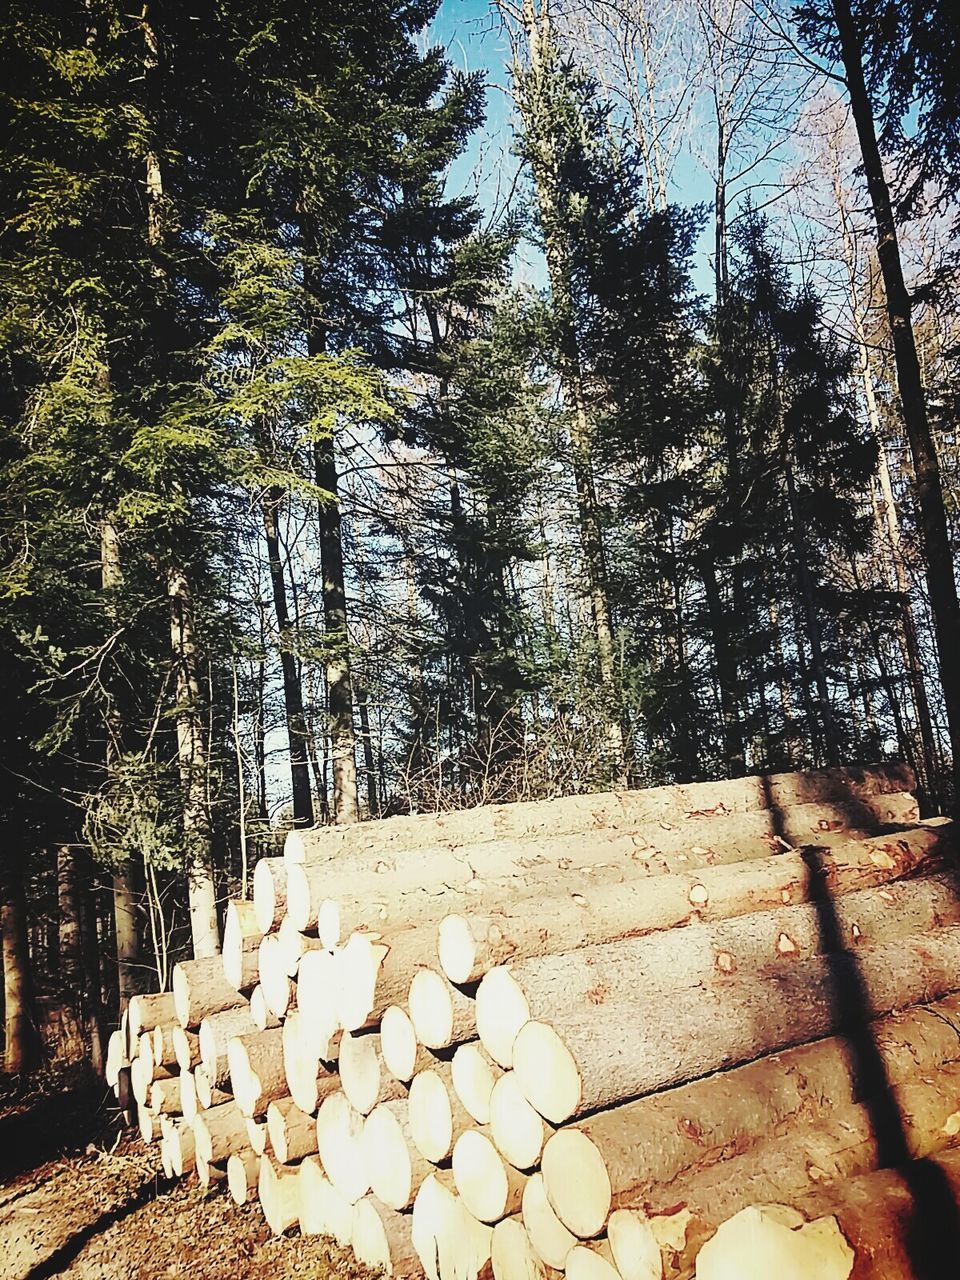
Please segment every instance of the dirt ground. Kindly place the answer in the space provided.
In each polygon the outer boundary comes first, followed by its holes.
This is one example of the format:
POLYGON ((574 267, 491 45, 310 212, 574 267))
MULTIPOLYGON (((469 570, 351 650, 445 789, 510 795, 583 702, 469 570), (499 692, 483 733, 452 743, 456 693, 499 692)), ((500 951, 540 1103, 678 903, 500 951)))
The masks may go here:
POLYGON ((195 1280, 277 1280, 284 1277, 355 1278, 362 1274, 350 1257, 320 1239, 295 1236, 279 1240, 271 1237, 257 1205, 238 1208, 222 1187, 204 1194, 193 1178, 174 1184, 163 1181, 154 1149, 145 1148, 138 1136, 121 1133, 116 1111, 108 1105, 101 1090, 87 1083, 66 1081, 55 1090, 47 1086, 18 1097, 8 1086, 0 1098, 0 1280, 38 1280, 61 1275, 73 1280, 151 1280, 155 1277, 188 1277, 195 1280))

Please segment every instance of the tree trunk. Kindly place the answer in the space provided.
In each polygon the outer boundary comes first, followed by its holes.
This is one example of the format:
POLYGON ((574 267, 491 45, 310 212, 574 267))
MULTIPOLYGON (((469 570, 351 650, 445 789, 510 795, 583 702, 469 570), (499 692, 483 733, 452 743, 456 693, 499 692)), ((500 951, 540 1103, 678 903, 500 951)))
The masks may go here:
POLYGON ((34 1018, 31 968, 28 941, 26 902, 22 880, 18 871, 11 867, 6 870, 0 903, 0 931, 2 938, 4 989, 5 1037, 4 1069, 10 1075, 30 1072, 40 1061, 41 1045, 34 1018))
MULTIPOLYGON (((132 864, 126 863, 113 872, 112 881, 118 979, 119 1013, 123 1013, 130 999, 136 993, 140 949, 136 907, 136 897, 132 864)), ((122 579, 119 540, 115 524, 108 516, 101 522, 101 585, 108 598, 106 608, 108 617, 115 618, 116 611, 109 596, 120 586, 122 579)), ((123 727, 116 701, 111 694, 109 699, 105 717, 106 736, 105 765, 108 776, 115 767, 122 750, 123 727)))
POLYGON ((911 451, 927 570, 927 583, 939 655, 941 680, 950 736, 954 787, 953 804, 960 802, 960 665, 956 656, 960 651, 960 608, 945 509, 939 462, 930 427, 912 323, 912 305, 904 279, 896 224, 878 142, 869 93, 865 81, 860 40, 849 0, 832 0, 844 72, 877 229, 877 253, 884 284, 888 318, 892 336, 902 414, 911 451))
POLYGON ((178 565, 172 563, 167 569, 167 589, 170 608, 170 633, 176 680, 176 721, 179 769, 183 796, 183 824, 188 870, 189 908, 194 955, 199 958, 218 954, 220 948, 213 866, 212 834, 207 800, 208 766, 206 733, 201 710, 202 702, 199 652, 194 625, 192 597, 186 575, 178 565))
POLYGON ((721 597, 715 563, 709 551, 700 558, 700 568, 710 621, 719 692, 725 764, 730 777, 742 777, 746 771, 746 765, 738 695, 737 666, 731 641, 728 612, 721 597))
POLYGON ((618 1004, 561 1001, 550 1023, 531 1021, 522 1026, 513 1044, 513 1066, 524 1094, 550 1122, 559 1124, 575 1117, 772 1052, 825 1036, 844 1026, 942 996, 954 988, 960 959, 960 928, 955 927, 906 937, 849 953, 813 957, 762 975, 735 976, 697 988, 673 989, 665 1000, 662 988, 640 999, 618 1004), (847 1008, 841 993, 857 992, 857 1009, 847 1008))
POLYGON ((292 780, 294 826, 313 826, 314 818, 311 790, 306 723, 304 713, 302 688, 295 649, 295 638, 288 611, 285 579, 280 547, 278 517, 282 501, 282 493, 273 489, 263 498, 262 509, 270 573, 278 630, 292 780))
MULTIPOLYGON (((570 264, 557 207, 555 175, 556 160, 549 142, 544 141, 532 166, 543 233, 545 255, 559 334, 560 380, 571 422, 570 437, 581 541, 604 705, 600 710, 607 753, 606 768, 615 785, 625 785, 627 748, 622 698, 617 677, 614 634, 609 599, 606 558, 595 486, 593 455, 594 425, 590 416, 575 325, 574 304, 570 283, 570 264)), ((524 0, 522 15, 533 77, 544 75, 545 46, 550 44, 549 17, 545 8, 537 14, 533 0, 524 0)), ((526 126, 533 137, 537 122, 528 119, 526 126)))
MULTIPOLYGON (((802 1124, 824 1119, 861 1101, 872 1085, 861 1070, 855 1049, 843 1035, 805 1045, 633 1101, 578 1123, 576 1129, 596 1147, 608 1172, 612 1205, 622 1204, 659 1184, 665 1186, 713 1165, 720 1153, 736 1153, 774 1133, 792 1132, 802 1124)), ((935 1080, 946 1064, 956 1064, 960 1054, 960 1001, 954 995, 941 1002, 909 1010, 868 1025, 887 1082, 895 1084, 924 1079, 935 1080)), ((561 1208, 569 1195, 569 1169, 561 1141, 544 1162, 544 1177, 557 1173, 557 1185, 547 1189, 563 1220, 567 1219, 561 1208)))
POLYGON ((378 792, 378 781, 374 755, 370 723, 368 693, 365 685, 356 680, 357 702, 361 733, 361 739, 367 788, 368 817, 375 819, 379 817, 380 807, 378 792))
POLYGON ((807 637, 810 645, 813 674, 817 692, 824 745, 828 764, 839 765, 840 746, 838 732, 832 709, 822 642, 822 635, 817 610, 814 585, 808 562, 797 505, 795 485, 790 465, 785 469, 792 538, 800 587, 800 596, 807 637))
MULTIPOLYGON (((818 1189, 818 1183, 830 1183, 841 1195, 849 1179, 875 1171, 884 1164, 881 1136, 875 1132, 872 1117, 875 1100, 867 1097, 863 1103, 839 1108, 836 1115, 815 1125, 798 1127, 786 1137, 774 1137, 737 1156, 667 1187, 644 1190, 635 1204, 646 1212, 670 1214, 682 1200, 686 1211, 682 1246, 671 1254, 671 1280, 687 1280, 701 1273, 700 1250, 721 1223, 752 1204, 794 1204, 815 1192, 818 1199, 829 1199, 830 1192, 818 1189)), ((904 1141, 910 1157, 922 1159, 945 1147, 950 1140, 943 1128, 953 1110, 958 1080, 957 1068, 949 1068, 933 1082, 910 1081, 891 1092, 891 1101, 903 1116, 904 1141)), ((912 1268, 882 1273, 886 1276, 907 1276, 933 1280, 933 1273, 912 1268)), ((930 1221, 926 1230, 935 1233, 946 1228, 945 1223, 930 1221)))

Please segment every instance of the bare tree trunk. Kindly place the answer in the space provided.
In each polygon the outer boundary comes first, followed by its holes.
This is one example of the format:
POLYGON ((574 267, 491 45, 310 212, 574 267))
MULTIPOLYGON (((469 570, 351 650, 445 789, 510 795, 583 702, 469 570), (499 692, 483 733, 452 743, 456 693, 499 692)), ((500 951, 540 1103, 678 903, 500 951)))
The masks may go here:
POLYGON ((827 762, 833 766, 839 763, 840 747, 838 730, 832 709, 823 650, 821 629, 817 611, 813 580, 810 572, 797 510, 795 486, 792 471, 788 465, 785 472, 793 542, 800 588, 800 598, 808 641, 810 645, 813 676, 817 691, 819 711, 827 762))
MULTIPOLYGON (((617 677, 614 636, 608 591, 607 570, 592 458, 594 426, 590 416, 575 329, 567 247, 562 241, 557 213, 554 171, 557 162, 549 143, 544 141, 532 165, 543 230, 545 255, 559 334, 560 380, 571 419, 570 437, 580 536, 585 565, 592 622, 596 641, 599 673, 604 696, 604 731, 611 779, 621 786, 626 784, 627 739, 624 730, 622 700, 617 677)), ((539 77, 545 74, 544 58, 550 41, 549 3, 543 3, 538 13, 534 0, 524 0, 522 15, 532 76, 539 77)))
MULTIPOLYGON (((123 1013, 130 998, 138 992, 137 971, 140 953, 135 891, 132 866, 128 861, 117 868, 112 876, 118 982, 119 1013, 123 1013)), ((122 580, 119 541, 115 524, 108 516, 101 523, 100 533, 101 565, 101 584, 108 597, 106 608, 108 617, 116 616, 109 594, 118 588, 122 580)), ((114 770, 121 752, 123 726, 115 700, 108 694, 109 700, 105 718, 106 737, 105 766, 108 775, 114 770)))
POLYGON ((737 694, 737 674, 736 661, 729 633, 729 613, 722 599, 712 554, 708 550, 700 559, 700 567, 710 621, 720 699, 724 754, 728 773, 733 777, 743 776, 746 771, 746 763, 741 720, 737 694))
POLYGON ((79 1007, 81 1000, 82 976, 82 945, 78 874, 75 847, 69 844, 61 844, 56 851, 57 885, 59 914, 58 919, 58 948, 59 976, 62 984, 79 1007))
POLYGON ((192 600, 187 578, 178 565, 169 565, 167 572, 167 590, 170 607, 171 645, 175 663, 178 760, 183 798, 183 825, 188 869, 189 907, 194 954, 197 958, 218 954, 220 947, 215 888, 213 875, 212 836, 207 800, 208 759, 205 726, 203 720, 199 654, 194 624, 192 600))
POLYGON ((58 847, 56 853, 58 903, 58 954, 60 983, 78 1016, 78 1020, 85 1030, 89 1043, 91 1065, 99 1072, 103 1065, 103 1058, 99 1000, 99 974, 97 970, 95 988, 87 962, 86 937, 89 921, 85 921, 84 900, 86 861, 79 846, 64 843, 58 847))
POLYGON ((5 1025, 5 1071, 11 1074, 25 1073, 33 1069, 40 1060, 40 1041, 34 1021, 26 906, 22 879, 18 870, 10 867, 5 877, 0 898, 0 931, 2 937, 5 1025))
MULTIPOLYGON (((878 452, 878 477, 881 499, 874 509, 879 544, 888 546, 889 565, 901 605, 902 627, 899 639, 920 735, 920 768, 916 771, 927 800, 934 808, 938 807, 940 761, 926 689, 915 617, 901 541, 899 519, 884 442, 871 357, 858 290, 855 250, 846 194, 841 177, 839 143, 831 146, 832 177, 847 271, 853 327, 860 359, 860 372, 869 422, 878 452)), ((894 697, 891 708, 898 719, 898 734, 903 714, 894 697)))
MULTIPOLYGON (((179 769, 183 799, 183 828, 187 859, 189 906, 194 955, 200 957, 218 954, 220 945, 213 871, 212 833, 207 802, 208 757, 201 694, 201 663, 195 627, 192 593, 186 571, 176 555, 171 554, 165 570, 166 592, 170 609, 170 636, 176 683, 176 721, 179 769)), ((153 250, 162 248, 165 232, 164 187, 159 152, 150 147, 145 156, 147 243, 153 250)), ((145 5, 141 20, 144 39, 144 77, 152 127, 159 132, 160 99, 159 86, 160 46, 145 5)), ((152 268, 160 285, 166 282, 166 271, 158 261, 152 268)))
POLYGON ((80 902, 83 979, 90 1041, 90 1063, 98 1075, 102 1075, 105 1067, 105 1036, 99 924, 93 862, 89 850, 85 848, 77 851, 76 857, 80 902))
POLYGON ((902 414, 911 450, 927 571, 927 581, 939 657, 939 665, 951 745, 955 806, 960 800, 960 638, 960 608, 945 511, 939 461, 930 428, 912 321, 912 305, 904 280, 897 229, 878 142, 870 97, 865 81, 860 41, 849 0, 833 0, 833 9, 844 72, 877 229, 877 253, 884 284, 888 318, 892 336, 902 414))
POLYGON ((279 491, 273 490, 263 500, 262 509, 270 575, 277 621, 291 767, 294 826, 312 826, 314 822, 306 728, 301 680, 294 645, 294 633, 288 610, 284 572, 280 549, 278 518, 282 497, 279 491))
POLYGON ((334 441, 318 441, 315 446, 316 484, 332 496, 319 504, 320 541, 325 631, 326 667, 333 781, 333 816, 336 823, 353 823, 359 820, 352 679, 350 662, 341 520, 334 441))
POLYGON ((374 757, 369 714, 369 702, 366 686, 358 680, 356 684, 356 693, 366 780, 369 816, 374 819, 379 816, 380 806, 378 792, 377 774, 374 757))

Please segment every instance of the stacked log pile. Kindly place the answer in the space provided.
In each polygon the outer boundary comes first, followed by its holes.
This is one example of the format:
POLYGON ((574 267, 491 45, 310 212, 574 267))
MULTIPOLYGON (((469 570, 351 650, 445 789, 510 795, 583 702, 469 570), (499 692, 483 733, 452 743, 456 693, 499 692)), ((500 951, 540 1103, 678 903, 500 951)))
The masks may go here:
MULTIPOLYGON (((960 1129, 960 882, 953 824, 919 821, 908 771, 895 766, 755 778, 390 819, 351 827, 290 833, 282 857, 263 858, 255 869, 253 901, 229 903, 221 957, 177 964, 170 994, 136 996, 110 1046, 109 1079, 147 1142, 157 1141, 168 1177, 195 1173, 203 1187, 223 1180, 238 1204, 258 1198, 272 1231, 327 1235, 390 1275, 525 1280, 562 1270, 573 1280, 643 1280, 694 1275, 699 1251, 725 1221, 752 1205, 787 1204, 809 1216, 832 1215, 852 1243, 852 1275, 880 1277, 905 1218, 894 1165, 936 1156, 944 1180, 960 1179, 960 1156, 948 1150, 960 1129), (872 1217, 862 1186, 881 1179, 872 1217)), ((774 1233, 823 1248, 823 1236, 796 1235, 797 1218, 769 1223, 774 1233)))

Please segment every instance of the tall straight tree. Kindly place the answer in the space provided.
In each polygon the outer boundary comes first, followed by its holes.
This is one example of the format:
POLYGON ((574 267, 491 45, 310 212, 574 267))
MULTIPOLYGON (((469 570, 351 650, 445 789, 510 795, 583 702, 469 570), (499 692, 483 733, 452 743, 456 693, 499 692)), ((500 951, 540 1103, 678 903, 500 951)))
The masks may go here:
POLYGON ((828 3, 809 5, 799 10, 800 29, 812 47, 840 62, 856 129, 876 230, 876 244, 894 353, 901 412, 913 462, 914 482, 927 571, 927 584, 939 656, 940 676, 951 744, 955 806, 960 800, 960 666, 954 658, 960 650, 960 603, 945 511, 940 462, 932 435, 912 319, 912 301, 905 282, 895 209, 879 143, 873 91, 883 89, 900 49, 887 46, 891 28, 886 24, 876 31, 877 11, 873 2, 853 3, 849 0, 832 0, 828 3))
POLYGON ((591 138, 584 93, 577 94, 574 79, 562 62, 553 35, 549 0, 523 0, 513 74, 522 129, 519 150, 529 164, 535 189, 539 233, 548 271, 556 335, 558 375, 570 424, 570 447, 586 585, 596 646, 598 672, 602 693, 598 711, 603 718, 609 778, 622 785, 627 779, 628 746, 611 608, 607 560, 596 482, 594 456, 596 433, 587 383, 588 375, 580 349, 570 236, 571 223, 581 215, 582 205, 575 187, 577 170, 589 162, 590 147, 598 142, 596 130, 591 138))

